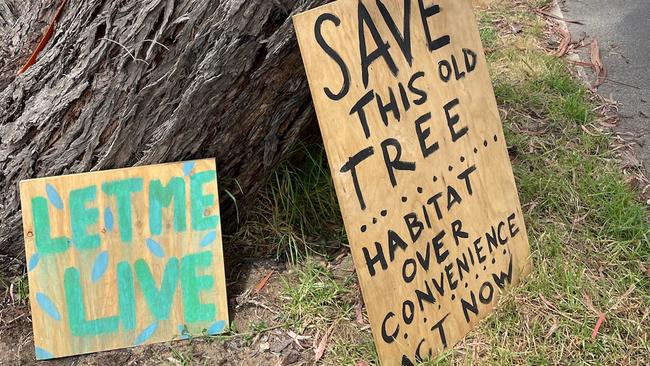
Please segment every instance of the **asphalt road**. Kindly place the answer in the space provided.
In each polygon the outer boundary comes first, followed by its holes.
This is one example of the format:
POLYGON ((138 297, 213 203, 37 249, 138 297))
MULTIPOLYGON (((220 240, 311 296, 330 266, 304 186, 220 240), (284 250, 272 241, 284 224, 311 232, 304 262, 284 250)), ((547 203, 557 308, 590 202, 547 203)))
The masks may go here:
MULTIPOLYGON (((650 0, 566 0, 563 8, 566 19, 582 21, 585 25, 569 24, 573 39, 579 39, 584 31, 590 37, 597 37, 600 45, 602 61, 608 73, 608 80, 599 88, 599 92, 603 95, 619 101, 621 120, 619 128, 621 132, 631 133, 639 142, 637 158, 641 160, 647 171, 650 171, 650 0)), ((583 60, 589 61, 589 47, 585 47, 580 55, 583 60)))

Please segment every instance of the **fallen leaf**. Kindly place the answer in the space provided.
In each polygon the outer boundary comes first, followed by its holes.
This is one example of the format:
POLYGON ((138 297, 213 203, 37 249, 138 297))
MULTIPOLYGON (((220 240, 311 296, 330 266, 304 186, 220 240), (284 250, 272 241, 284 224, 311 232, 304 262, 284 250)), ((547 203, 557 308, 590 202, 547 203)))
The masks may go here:
POLYGON ((357 364, 357 366, 368 366, 368 364, 364 361, 359 361, 357 364))
POLYGON ((178 360, 172 357, 168 357, 167 359, 171 364, 180 366, 181 364, 182 363, 178 360))
POLYGON ((590 295, 586 294, 583 295, 584 303, 588 309, 589 308, 593 313, 597 314, 601 314, 601 311, 594 306, 591 298, 590 295))
POLYGON ((605 319, 605 314, 603 313, 601 313, 597 322, 593 330, 591 338, 593 339, 591 340, 595 340, 599 332, 599 330, 601 326, 605 319))
POLYGON ((364 324, 363 312, 362 312, 364 305, 364 301, 362 296, 359 292, 358 301, 355 307, 356 318, 356 322, 360 324, 364 324))
POLYGON ((292 331, 288 331, 287 334, 293 339, 294 343, 302 349, 306 347, 302 342, 311 339, 311 338, 312 337, 299 335, 292 331))
POLYGON ((640 262, 639 264, 640 270, 646 274, 646 275, 650 277, 650 268, 646 267, 643 263, 640 262))
POLYGON ((316 363, 321 359, 324 354, 328 341, 328 339, 337 323, 335 321, 328 329, 323 336, 320 341, 318 346, 315 351, 315 363, 316 363))
POLYGON ((584 23, 580 21, 565 19, 567 18, 562 18, 554 15, 550 13, 544 11, 540 9, 532 9, 537 13, 554 19, 563 21, 569 23, 571 23, 580 25, 584 25, 584 23))
POLYGON ((557 319, 555 319, 554 317, 553 322, 547 333, 545 337, 547 339, 551 337, 555 332, 558 328, 558 324, 557 319))
POLYGON ((607 76, 607 72, 604 67, 600 55, 600 50, 597 38, 594 38, 591 43, 591 62, 593 66, 596 77, 596 81, 593 88, 596 89, 603 84, 607 76))
POLYGON ((542 301, 549 309, 553 310, 557 310, 556 306, 546 299, 543 294, 539 293, 541 294, 539 296, 542 301))
POLYGON ((258 294, 266 285, 273 274, 274 274, 275 270, 271 270, 260 280, 254 288, 252 292, 254 296, 255 295, 258 294))
POLYGON ((571 41, 571 35, 567 30, 562 27, 557 27, 558 30, 562 37, 562 40, 556 51, 554 53, 555 56, 560 57, 564 56, 568 51, 571 41))

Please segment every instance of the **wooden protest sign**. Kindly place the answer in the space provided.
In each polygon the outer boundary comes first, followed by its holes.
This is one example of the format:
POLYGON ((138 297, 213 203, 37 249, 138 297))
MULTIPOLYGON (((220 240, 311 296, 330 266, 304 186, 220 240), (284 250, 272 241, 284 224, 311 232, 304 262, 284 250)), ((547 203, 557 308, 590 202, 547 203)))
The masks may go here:
POLYGON ((293 17, 294 22, 337 193, 380 359, 384 365, 410 365, 431 357, 452 346, 493 309, 502 289, 517 282, 530 269, 528 239, 498 111, 470 0, 340 0, 293 17))
POLYGON ((21 181, 20 188, 36 357, 45 359, 186 338, 192 335, 221 333, 228 326, 228 318, 215 161, 204 160, 21 181))

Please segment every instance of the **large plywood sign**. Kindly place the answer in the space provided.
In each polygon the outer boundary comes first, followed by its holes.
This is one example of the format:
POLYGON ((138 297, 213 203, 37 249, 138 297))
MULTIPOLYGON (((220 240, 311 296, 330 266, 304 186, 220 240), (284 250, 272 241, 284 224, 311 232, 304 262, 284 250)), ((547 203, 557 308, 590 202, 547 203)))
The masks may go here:
POLYGON ((227 327, 228 319, 215 163, 213 159, 22 181, 20 186, 33 325, 37 359, 45 359, 179 339, 195 335, 220 333, 227 327))
POLYGON ((497 107, 470 0, 340 0, 296 16, 294 22, 316 110, 380 359, 386 365, 412 365, 429 358, 452 346, 493 309, 503 288, 517 282, 529 269, 529 248, 524 222, 497 107))

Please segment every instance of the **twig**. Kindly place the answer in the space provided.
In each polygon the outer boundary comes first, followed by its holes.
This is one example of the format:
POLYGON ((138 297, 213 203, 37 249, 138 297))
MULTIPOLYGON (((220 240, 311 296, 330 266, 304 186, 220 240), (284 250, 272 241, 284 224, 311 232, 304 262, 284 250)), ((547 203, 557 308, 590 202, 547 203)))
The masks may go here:
POLYGON ((229 335, 216 335, 211 337, 215 337, 223 339, 228 339, 228 340, 237 338, 242 337, 246 337, 260 334, 284 327, 284 324, 280 324, 282 325, 278 325, 271 327, 270 327, 253 332, 240 333, 229 335))
POLYGON ((116 41, 103 37, 99 39, 102 40, 104 40, 110 42, 119 46, 124 49, 131 58, 135 61, 140 61, 148 65, 150 64, 145 60, 137 58, 133 55, 131 51, 129 51, 127 47, 120 43, 116 41))
POLYGON ((155 40, 151 39, 146 39, 142 41, 142 43, 149 42, 156 44, 162 47, 166 50, 169 51, 169 48, 163 44, 155 40))
POLYGON ((584 25, 584 23, 580 21, 566 19, 552 14, 539 9, 534 8, 533 11, 537 13, 554 19, 563 21, 569 23, 577 24, 580 25, 584 25))

